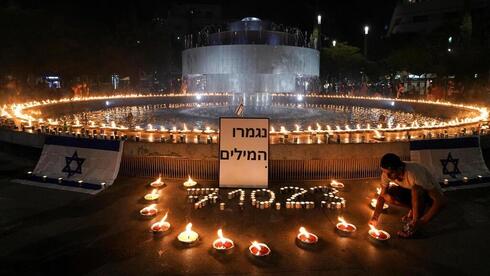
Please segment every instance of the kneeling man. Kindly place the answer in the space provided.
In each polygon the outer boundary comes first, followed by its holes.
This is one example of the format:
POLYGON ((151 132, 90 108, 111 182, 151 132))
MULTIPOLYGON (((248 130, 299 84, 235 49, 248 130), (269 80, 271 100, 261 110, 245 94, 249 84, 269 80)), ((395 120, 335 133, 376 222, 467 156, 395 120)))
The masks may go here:
POLYGON ((408 208, 409 210, 408 214, 401 219, 406 223, 405 227, 397 233, 402 237, 411 237, 419 227, 426 224, 446 205, 447 201, 438 182, 436 181, 427 168, 420 164, 413 162, 404 162, 396 155, 392 153, 388 153, 382 157, 380 166, 382 171, 381 182, 381 190, 375 210, 369 223, 376 227, 379 216, 382 211, 385 202, 391 204, 408 208), (390 185, 390 181, 395 183, 390 185))

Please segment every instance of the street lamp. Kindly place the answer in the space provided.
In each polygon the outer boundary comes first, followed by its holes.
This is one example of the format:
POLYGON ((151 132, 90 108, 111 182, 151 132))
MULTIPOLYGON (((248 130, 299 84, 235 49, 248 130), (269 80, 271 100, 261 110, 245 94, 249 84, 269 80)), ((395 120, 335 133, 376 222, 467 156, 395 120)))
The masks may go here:
POLYGON ((337 40, 333 40, 332 42, 332 46, 335 47, 337 42, 335 41, 337 40))
POLYGON ((321 25, 322 17, 320 14, 318 15, 317 16, 317 21, 318 25, 321 25))
POLYGON ((367 60, 367 39, 369 31, 369 26, 365 25, 364 28, 364 55, 367 60))

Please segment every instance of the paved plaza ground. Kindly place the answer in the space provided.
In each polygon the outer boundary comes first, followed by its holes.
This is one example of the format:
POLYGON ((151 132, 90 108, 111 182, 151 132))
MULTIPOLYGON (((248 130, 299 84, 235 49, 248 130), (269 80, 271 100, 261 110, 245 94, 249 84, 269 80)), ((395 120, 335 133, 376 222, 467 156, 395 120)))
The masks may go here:
MULTIPOLYGON (((151 190, 148 178, 118 178, 114 185, 95 196, 17 184, 10 181, 34 166, 39 152, 26 150, 20 154, 3 144, 0 149, 0 274, 14 275, 67 275, 90 274, 94 275, 213 274, 268 274, 307 275, 314 274, 357 275, 361 274, 404 275, 489 275, 488 252, 490 241, 490 188, 452 191, 446 193, 450 200, 449 207, 415 238, 408 241, 395 236, 400 227, 400 217, 407 211, 390 207, 378 226, 394 235, 387 243, 373 242, 368 236, 368 221, 372 211, 368 205, 375 192, 376 180, 345 181, 346 187, 341 193, 347 200, 347 208, 339 212, 317 207, 311 210, 272 209, 258 210, 250 206, 250 190, 247 190, 245 210, 239 210, 237 202, 224 199, 228 206, 222 212, 216 204, 195 211, 187 201, 181 180, 166 180, 166 187, 162 189, 158 205, 163 212, 169 211, 168 221, 173 225, 169 234, 155 237, 149 230, 150 225, 161 218, 161 214, 154 219, 142 219, 138 211, 147 204, 142 197, 151 190), (225 235, 235 241, 236 246, 230 254, 217 254, 211 247, 218 228, 223 228, 225 235), (192 247, 184 247, 175 239, 189 221, 193 223, 193 229, 200 234, 200 240, 192 247), (320 237, 319 245, 307 248, 298 246, 295 238, 301 225, 320 237), (341 236, 333 229, 338 215, 342 215, 349 221, 359 226, 357 232, 348 237, 341 236), (253 239, 268 244, 272 250, 272 255, 262 259, 250 256, 247 249, 253 239)), ((280 187, 293 185, 305 187, 328 184, 327 180, 323 182, 273 183, 270 188, 277 192, 280 187)), ((217 183, 208 182, 200 184, 204 187, 216 187, 217 183)), ((227 189, 222 189, 221 196, 225 197, 227 189)))

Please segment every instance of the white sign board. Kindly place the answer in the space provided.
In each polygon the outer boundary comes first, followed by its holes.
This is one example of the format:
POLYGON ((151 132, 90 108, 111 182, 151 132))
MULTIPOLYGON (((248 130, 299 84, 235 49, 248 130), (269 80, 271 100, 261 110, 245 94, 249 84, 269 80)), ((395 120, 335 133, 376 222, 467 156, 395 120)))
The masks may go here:
POLYGON ((219 183, 220 187, 268 188, 268 183, 269 140, 269 118, 220 118, 219 157, 219 183))

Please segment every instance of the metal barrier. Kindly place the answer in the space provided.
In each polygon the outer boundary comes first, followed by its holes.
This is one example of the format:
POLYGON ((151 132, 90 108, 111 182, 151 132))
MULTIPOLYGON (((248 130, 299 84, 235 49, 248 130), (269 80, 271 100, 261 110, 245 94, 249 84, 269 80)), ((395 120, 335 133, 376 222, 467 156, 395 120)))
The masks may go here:
MULTIPOLYGON (((380 158, 374 157, 372 158, 345 159, 309 160, 270 160, 269 177, 271 181, 289 181, 332 179, 350 179, 373 178, 380 176, 379 164, 380 158)), ((123 156, 120 169, 120 175, 133 176, 153 177, 159 174, 167 178, 187 178, 188 175, 196 179, 213 180, 218 180, 219 161, 214 159, 208 160, 197 160, 167 157, 158 156, 126 157, 123 156)), ((409 160, 409 157, 403 156, 402 160, 409 160)))

